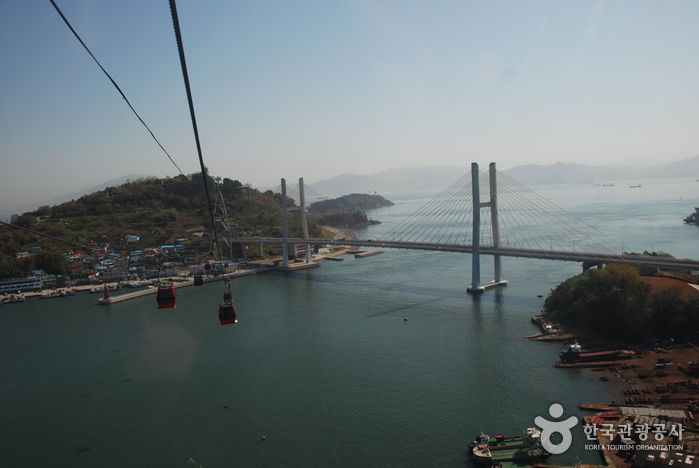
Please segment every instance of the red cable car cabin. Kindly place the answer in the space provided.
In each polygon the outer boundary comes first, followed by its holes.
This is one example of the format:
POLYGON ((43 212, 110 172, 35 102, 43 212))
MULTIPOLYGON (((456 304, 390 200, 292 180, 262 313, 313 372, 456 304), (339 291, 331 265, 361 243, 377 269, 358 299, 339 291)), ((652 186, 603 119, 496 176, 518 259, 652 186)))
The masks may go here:
POLYGON ((219 303, 219 318, 221 325, 233 324, 237 323, 236 312, 232 302, 228 302, 224 303, 219 303))
POLYGON ((237 323, 236 316, 236 312, 233 304, 232 297, 231 289, 230 278, 225 277, 224 279, 227 289, 223 295, 223 301, 225 302, 219 304, 219 318, 221 325, 232 324, 237 323))
POLYGON ((159 309, 166 308, 176 308, 176 296, 174 286, 171 282, 168 284, 159 284, 157 294, 157 301, 159 309))

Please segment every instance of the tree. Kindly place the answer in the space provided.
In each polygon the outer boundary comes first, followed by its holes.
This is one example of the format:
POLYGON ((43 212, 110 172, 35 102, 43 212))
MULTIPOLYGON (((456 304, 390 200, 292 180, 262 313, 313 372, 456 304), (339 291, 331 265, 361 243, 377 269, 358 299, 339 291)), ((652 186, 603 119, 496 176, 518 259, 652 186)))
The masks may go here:
POLYGON ((48 205, 43 205, 45 206, 40 206, 38 209, 33 212, 34 216, 40 217, 41 216, 48 216, 51 212, 51 207, 48 205))
POLYGON ((34 265, 36 269, 44 270, 48 274, 61 275, 65 274, 68 269, 68 264, 64 256, 58 252, 42 251, 35 256, 34 265))

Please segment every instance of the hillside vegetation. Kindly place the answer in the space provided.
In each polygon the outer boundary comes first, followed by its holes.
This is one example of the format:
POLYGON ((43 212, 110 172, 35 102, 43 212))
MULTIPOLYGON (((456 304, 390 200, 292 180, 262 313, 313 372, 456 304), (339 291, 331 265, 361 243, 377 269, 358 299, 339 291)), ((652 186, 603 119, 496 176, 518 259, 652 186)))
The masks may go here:
POLYGON ((612 339, 638 339, 650 336, 665 338, 695 339, 699 331, 699 300, 683 300, 679 290, 669 288, 656 292, 651 291, 649 285, 642 281, 638 273, 632 266, 611 264, 601 270, 591 269, 580 275, 568 279, 553 290, 545 302, 544 309, 546 313, 555 313, 557 319, 564 323, 574 324, 593 331, 612 339))
POLYGON ((346 212, 380 208, 394 205, 382 196, 375 195, 355 193, 330 200, 325 200, 313 203, 310 208, 313 211, 318 213, 337 212, 346 212))
MULTIPOLYGON (((179 256, 209 253, 212 229, 202 173, 165 179, 143 178, 105 189, 53 207, 43 206, 32 212, 12 216, 12 224, 81 245, 90 242, 109 244, 109 249, 116 252, 157 247, 168 244, 184 244, 187 249, 179 256), (126 243, 126 235, 139 236, 138 243, 126 243)), ((71 250, 78 255, 88 255, 77 246, 73 246, 26 231, 5 226, 0 228, 0 278, 21 277, 36 269, 42 269, 51 274, 64 274, 77 266, 67 264, 66 255, 71 250)), ((232 230, 237 237, 282 237, 281 195, 268 191, 263 193, 255 189, 243 186, 239 181, 224 178, 221 189, 232 230)), ((289 220, 290 237, 302 237, 301 221, 292 216, 289 220)), ((322 237, 324 232, 312 218, 309 222, 309 236, 322 237)), ((207 176, 209 191, 214 204, 215 191, 213 178, 207 176)), ((279 246, 265 248, 267 254, 277 254, 282 250, 279 246)))

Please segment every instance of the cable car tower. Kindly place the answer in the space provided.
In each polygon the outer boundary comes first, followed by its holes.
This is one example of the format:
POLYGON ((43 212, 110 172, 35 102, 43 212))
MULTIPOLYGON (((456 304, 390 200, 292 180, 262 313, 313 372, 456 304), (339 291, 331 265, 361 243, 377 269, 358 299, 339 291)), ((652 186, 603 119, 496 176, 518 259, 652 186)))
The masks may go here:
POLYGON ((222 259, 231 260, 232 250, 232 237, 230 225, 223 197, 221 189, 223 184, 221 178, 217 176, 214 181, 216 191, 214 209, 214 225, 212 234, 211 245, 209 251, 210 253, 216 254, 216 239, 220 244, 222 259))

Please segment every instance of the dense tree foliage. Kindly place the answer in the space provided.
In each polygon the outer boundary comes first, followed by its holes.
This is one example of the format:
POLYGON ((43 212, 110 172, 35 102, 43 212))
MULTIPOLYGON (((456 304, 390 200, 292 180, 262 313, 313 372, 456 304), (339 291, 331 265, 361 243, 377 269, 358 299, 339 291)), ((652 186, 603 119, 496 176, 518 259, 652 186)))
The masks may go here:
POLYGON ((699 331, 699 302, 695 300, 687 301, 682 298, 678 289, 669 288, 658 292, 652 292, 648 284, 642 281, 638 273, 632 266, 611 264, 602 270, 591 269, 581 275, 568 279, 551 292, 545 303, 545 312, 555 312, 560 320, 567 322, 573 322, 609 337, 618 338, 640 338, 652 335, 664 337, 676 337, 693 338, 699 331))
POLYGON ((342 229, 353 229, 366 227, 369 223, 369 220, 365 213, 358 211, 351 212, 327 213, 324 214, 314 215, 311 218, 319 225, 326 225, 342 229))

